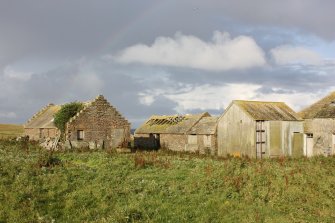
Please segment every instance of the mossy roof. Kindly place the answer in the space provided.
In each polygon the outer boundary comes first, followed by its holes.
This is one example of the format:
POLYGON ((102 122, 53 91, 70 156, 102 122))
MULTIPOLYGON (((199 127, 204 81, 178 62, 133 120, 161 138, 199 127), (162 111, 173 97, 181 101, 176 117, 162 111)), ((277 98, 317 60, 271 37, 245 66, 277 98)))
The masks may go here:
POLYGON ((156 134, 160 134, 164 133, 169 134, 186 134, 201 118, 210 116, 207 112, 205 113, 198 114, 176 115, 154 115, 152 116, 144 123, 138 128, 136 129, 135 134, 149 134, 151 133, 156 134))
POLYGON ((203 117, 198 123, 194 125, 188 133, 189 134, 195 134, 208 135, 212 135, 216 133, 216 129, 218 120, 218 117, 203 117))
POLYGON ((301 117, 305 119, 324 118, 335 118, 335 92, 333 92, 328 95, 310 106, 304 109, 298 113, 301 117))
POLYGON ((297 121, 301 120, 296 112, 283 102, 272 102, 254 101, 250 101, 236 100, 232 102, 237 105, 250 116, 255 120, 274 121, 297 121))

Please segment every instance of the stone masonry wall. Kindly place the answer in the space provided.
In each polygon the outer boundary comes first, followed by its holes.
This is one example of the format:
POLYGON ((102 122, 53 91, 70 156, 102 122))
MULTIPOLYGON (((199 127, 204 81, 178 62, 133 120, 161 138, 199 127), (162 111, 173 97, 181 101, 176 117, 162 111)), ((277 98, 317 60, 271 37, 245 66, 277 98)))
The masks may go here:
POLYGON ((216 139, 216 135, 207 135, 209 136, 203 135, 197 135, 197 139, 199 151, 200 154, 206 154, 217 155, 216 139), (205 146, 204 137, 208 137, 210 141, 210 147, 205 146))
POLYGON ((181 134, 161 134, 160 137, 160 143, 162 148, 164 148, 175 151, 185 151, 185 147, 187 143, 187 135, 181 134))
POLYGON ((54 138, 59 134, 59 130, 55 128, 25 128, 24 131, 25 131, 25 135, 27 135, 29 136, 29 140, 40 140, 44 138, 54 138))
POLYGON ((84 133, 84 137, 82 141, 87 142, 95 142, 103 140, 105 146, 114 148, 121 147, 127 147, 130 140, 130 123, 112 106, 110 104, 101 94, 90 105, 86 107, 75 116, 67 123, 66 134, 66 138, 71 141, 77 141, 77 131, 81 129, 84 133))

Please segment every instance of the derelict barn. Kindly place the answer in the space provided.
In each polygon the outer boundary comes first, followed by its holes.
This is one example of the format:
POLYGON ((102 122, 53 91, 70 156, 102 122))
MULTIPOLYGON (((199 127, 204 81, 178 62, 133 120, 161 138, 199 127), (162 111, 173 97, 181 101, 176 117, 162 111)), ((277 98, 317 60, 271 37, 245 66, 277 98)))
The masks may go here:
POLYGON ((229 155, 240 156, 248 156, 252 158, 278 157, 281 156, 303 156, 303 122, 294 111, 283 102, 268 102, 246 101, 235 100, 231 103, 224 113, 219 119, 217 132, 218 144, 218 156, 225 156, 229 155))
POLYGON ((100 94, 96 99, 86 104, 84 108, 68 121, 66 125, 66 139, 70 141, 71 145, 80 144, 77 146, 87 146, 93 149, 99 147, 110 148, 127 147, 130 141, 130 123, 100 94))
MULTIPOLYGON (((65 135, 67 141, 66 145, 70 147, 88 147, 92 149, 97 148, 108 148, 127 147, 130 141, 130 123, 100 94, 95 100, 83 103, 84 108, 73 117, 66 123, 65 135)), ((51 104, 44 108, 33 117, 25 126, 25 134, 29 136, 30 139, 35 140, 40 140, 44 138, 56 138, 60 133, 53 123, 53 117, 60 109, 62 105, 53 105, 51 104)))
POLYGON ((304 120, 304 130, 306 134, 306 152, 305 152, 307 156, 320 155, 331 155, 335 154, 335 92, 332 93, 310 106, 298 113, 304 120))
POLYGON ((53 119, 54 121, 54 114, 58 112, 62 106, 58 105, 50 104, 43 108, 38 112, 30 119, 27 122, 24 126, 24 129, 25 135, 29 136, 30 141, 31 140, 39 140, 45 138, 54 138, 59 134, 59 130, 57 128, 54 124, 53 119))
POLYGON ((212 123, 214 119, 206 119, 211 116, 207 113, 192 115, 182 115, 160 116, 155 115, 151 117, 135 131, 134 140, 135 147, 142 149, 153 149, 164 148, 175 151, 203 152, 207 149, 209 151, 215 151, 216 140, 215 137, 215 130, 216 122, 212 123), (202 129, 207 126, 212 129, 202 129))

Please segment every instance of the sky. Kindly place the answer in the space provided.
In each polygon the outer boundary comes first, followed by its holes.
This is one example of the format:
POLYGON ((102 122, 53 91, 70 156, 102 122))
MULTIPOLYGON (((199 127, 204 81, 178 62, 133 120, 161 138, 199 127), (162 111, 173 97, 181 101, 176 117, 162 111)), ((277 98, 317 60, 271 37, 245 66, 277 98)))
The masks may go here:
POLYGON ((206 0, 144 0, 138 1, 122 0, 24 0, 0 0, 0 123, 25 123, 31 116, 48 103, 61 104, 74 101, 88 101, 101 94, 127 118, 135 128, 153 114, 177 114, 198 113, 207 111, 213 115, 220 115, 232 100, 284 101, 296 111, 300 110, 335 90, 335 29, 333 28, 335 1, 329 0, 252 0, 206 0))

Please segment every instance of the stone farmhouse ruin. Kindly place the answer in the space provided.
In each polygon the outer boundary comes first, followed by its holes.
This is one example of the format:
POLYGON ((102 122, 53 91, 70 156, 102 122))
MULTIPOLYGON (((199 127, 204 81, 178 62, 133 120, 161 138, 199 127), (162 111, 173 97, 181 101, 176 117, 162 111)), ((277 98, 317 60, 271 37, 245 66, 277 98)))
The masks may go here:
POLYGON ((303 122, 295 112, 283 102, 271 102, 245 101, 237 100, 232 102, 219 119, 217 128, 218 148, 218 156, 225 156, 229 155, 238 156, 247 156, 253 158, 267 158, 285 156, 303 156, 303 122))
MULTIPOLYGON (((97 148, 110 148, 127 147, 130 142, 130 123, 100 94, 95 100, 83 103, 85 107, 66 123, 65 136, 67 141, 66 145, 69 147, 88 147, 92 149, 97 148)), ((62 105, 56 105, 50 104, 42 109, 36 114, 24 125, 25 133, 32 140, 41 140, 44 138, 56 138, 60 133, 53 122, 54 116, 60 109, 62 105)))
POLYGON ((325 97, 308 107, 302 110, 299 114, 304 120, 304 128, 305 136, 306 152, 305 152, 307 156, 320 155, 331 155, 335 154, 335 92, 333 92, 325 97))
POLYGON ((55 138, 58 134, 59 136, 59 131, 56 126, 55 126, 53 121, 54 119, 54 115, 59 111, 61 107, 60 105, 48 104, 48 105, 44 107, 39 111, 30 119, 27 122, 24 126, 25 135, 28 135, 30 140, 37 140, 35 141, 45 138, 55 138))
POLYGON ((216 147, 216 118, 211 117, 207 112, 205 113, 190 115, 171 115, 167 116, 163 115, 162 116, 154 115, 149 118, 146 122, 136 129, 134 137, 134 143, 135 147, 145 149, 153 149, 164 148, 175 151, 210 153, 215 153, 216 147))

